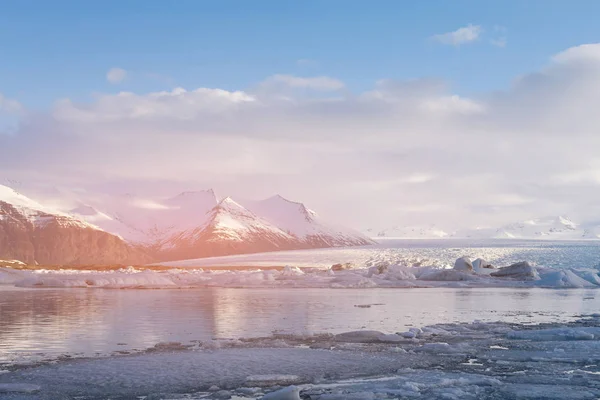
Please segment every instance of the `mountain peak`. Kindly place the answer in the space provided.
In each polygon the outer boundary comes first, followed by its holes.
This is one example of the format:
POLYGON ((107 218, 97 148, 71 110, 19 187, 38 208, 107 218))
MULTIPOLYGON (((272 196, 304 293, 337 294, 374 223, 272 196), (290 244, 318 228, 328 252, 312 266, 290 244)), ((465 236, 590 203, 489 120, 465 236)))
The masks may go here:
POLYGON ((313 220, 317 215, 315 212, 307 208, 303 203, 294 201, 287 199, 280 195, 277 194, 262 201, 265 205, 274 209, 279 208, 279 213, 289 213, 290 209, 298 212, 309 222, 313 220))
POLYGON ((9 204, 14 207, 21 209, 25 209, 38 212, 42 212, 48 214, 58 215, 63 216, 67 216, 66 214, 50 208, 46 207, 24 195, 9 187, 8 186, 0 185, 0 202, 4 202, 9 204))
POLYGON ((217 211, 222 210, 228 212, 241 213, 245 214, 252 215, 252 213, 244 207, 235 201, 230 197, 225 197, 217 204, 215 208, 217 211))

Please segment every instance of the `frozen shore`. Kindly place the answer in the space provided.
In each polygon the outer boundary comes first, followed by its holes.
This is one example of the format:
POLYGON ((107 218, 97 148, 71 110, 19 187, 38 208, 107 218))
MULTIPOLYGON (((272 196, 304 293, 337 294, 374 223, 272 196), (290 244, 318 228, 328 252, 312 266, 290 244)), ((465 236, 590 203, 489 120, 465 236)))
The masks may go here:
POLYGON ((277 399, 387 399, 404 398, 449 399, 511 398, 526 399, 597 399, 600 391, 600 314, 583 316, 575 322, 566 324, 521 325, 497 322, 491 323, 444 324, 412 329, 394 334, 385 334, 375 331, 348 332, 343 334, 310 336, 286 335, 255 339, 201 342, 191 349, 176 343, 164 344, 139 354, 95 359, 81 359, 0 371, 0 397, 11 399, 43 399, 66 398, 95 399, 106 398, 121 399, 138 397, 148 399, 260 399, 266 394, 294 384, 299 390, 288 389, 287 395, 297 397, 266 397, 277 399))
POLYGON ((161 270, 151 270, 130 267, 116 270, 101 271, 68 269, 56 270, 37 269, 33 270, 23 270, 8 268, 0 268, 0 283, 33 288, 39 287, 122 288, 179 288, 214 287, 267 288, 271 287, 308 288, 389 288, 432 287, 525 287, 559 288, 600 288, 600 270, 593 268, 552 268, 532 265, 526 262, 517 263, 503 268, 495 268, 484 260, 478 259, 473 262, 466 258, 461 258, 453 268, 443 265, 428 265, 422 260, 397 260, 393 263, 377 261, 358 266, 350 264, 338 264, 326 269, 287 266, 282 269, 218 270, 206 270, 199 268, 176 268, 161 270), (459 261, 464 259, 468 261, 465 267, 459 261))

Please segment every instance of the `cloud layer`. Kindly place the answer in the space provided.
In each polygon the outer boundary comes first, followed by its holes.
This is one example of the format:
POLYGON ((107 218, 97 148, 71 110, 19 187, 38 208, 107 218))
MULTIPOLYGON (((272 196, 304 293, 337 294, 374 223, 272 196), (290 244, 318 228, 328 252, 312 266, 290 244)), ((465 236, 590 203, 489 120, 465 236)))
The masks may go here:
POLYGON ((541 215, 568 213, 579 219, 600 219, 600 136, 597 131, 600 121, 600 44, 574 47, 554 56, 544 69, 518 78, 508 90, 465 99, 449 91, 445 82, 433 79, 376 82, 370 90, 354 94, 339 80, 329 77, 305 77, 275 75, 249 89, 230 91, 216 88, 182 89, 144 94, 122 93, 99 95, 86 104, 61 99, 49 114, 26 114, 16 135, 0 136, 0 147, 4 150, 0 165, 5 177, 25 182, 50 182, 54 185, 84 190, 89 194, 106 191, 169 195, 178 190, 213 187, 221 194, 253 199, 275 193, 303 201, 329 217, 359 227, 383 227, 390 224, 432 224, 452 228, 496 225, 541 215))

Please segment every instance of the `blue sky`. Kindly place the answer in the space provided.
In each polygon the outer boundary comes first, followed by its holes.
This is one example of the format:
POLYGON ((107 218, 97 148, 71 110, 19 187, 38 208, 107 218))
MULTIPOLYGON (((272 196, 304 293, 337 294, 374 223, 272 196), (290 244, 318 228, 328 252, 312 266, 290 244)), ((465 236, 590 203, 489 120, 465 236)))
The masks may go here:
POLYGON ((371 87, 376 80, 384 78, 403 79, 434 77, 447 79, 455 92, 468 95, 507 87, 516 76, 541 68, 551 55, 574 45, 596 41, 600 35, 600 2, 592 1, 381 1, 191 1, 30 1, 3 2, 0 14, 0 92, 34 109, 47 108, 58 98, 89 99, 90 93, 123 90, 146 92, 176 87, 217 87, 227 89, 245 89, 276 73, 333 76, 345 82, 350 90, 361 91, 371 87), (459 46, 444 45, 431 40, 432 35, 452 31, 469 23, 482 26, 483 30, 480 40, 459 46), (129 78, 117 87, 105 82, 106 70, 118 66, 130 72, 129 78), (491 45, 490 40, 505 36, 508 43, 503 48, 491 45), (313 61, 299 65, 300 58, 313 61))
POLYGON ((277 194, 304 202, 332 219, 357 227, 384 228, 386 224, 439 225, 450 230, 460 227, 491 226, 550 215, 567 214, 580 221, 600 220, 600 138, 598 134, 600 93, 600 1, 391 1, 308 0, 296 1, 153 1, 45 1, 22 0, 0 2, 0 133, 0 172, 0 182, 20 182, 42 197, 87 193, 94 200, 108 193, 134 192, 150 197, 175 195, 178 191, 214 188, 222 197, 259 198, 277 194))

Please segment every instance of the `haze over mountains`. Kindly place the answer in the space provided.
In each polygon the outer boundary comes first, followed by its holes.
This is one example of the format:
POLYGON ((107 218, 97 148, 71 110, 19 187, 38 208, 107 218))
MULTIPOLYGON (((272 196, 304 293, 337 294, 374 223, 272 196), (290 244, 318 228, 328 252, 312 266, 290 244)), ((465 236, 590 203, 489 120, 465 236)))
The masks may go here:
POLYGON ((0 259, 16 259, 27 263, 54 264, 136 264, 268 251, 369 245, 382 238, 431 239, 454 238, 493 239, 546 239, 555 240, 600 239, 600 226, 593 224, 579 224, 563 216, 532 219, 494 228, 447 231, 434 225, 421 227, 399 225, 380 230, 367 229, 362 233, 327 222, 303 204, 288 200, 278 195, 259 201, 237 201, 229 197, 219 200, 212 190, 184 192, 170 198, 158 200, 139 197, 134 195, 106 196, 97 201, 81 200, 73 209, 59 211, 39 203, 5 186, 0 186, 0 259))
POLYGON ((5 186, 1 186, 0 197, 0 259, 17 259, 27 262, 71 264, 141 263, 268 251, 343 246, 369 245, 375 242, 354 230, 325 222, 313 211, 301 204, 287 200, 280 196, 274 196, 265 200, 248 202, 247 208, 228 197, 219 201, 212 190, 182 193, 166 200, 150 200, 130 195, 109 197, 98 203, 83 202, 67 212, 56 211, 42 205, 5 186), (52 234, 47 237, 42 234, 48 231, 53 226, 52 234), (47 248, 56 249, 48 254, 47 248))
POLYGON ((390 228, 378 230, 366 229, 364 234, 381 239, 386 238, 425 239, 460 238, 487 239, 521 239, 556 240, 600 239, 600 225, 593 223, 577 223, 564 216, 557 216, 531 219, 508 224, 497 228, 465 229, 460 229, 452 231, 444 230, 434 225, 422 227, 414 226, 394 226, 390 228))

